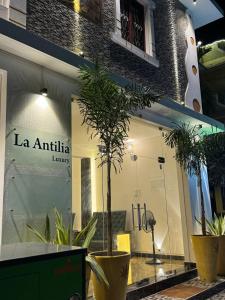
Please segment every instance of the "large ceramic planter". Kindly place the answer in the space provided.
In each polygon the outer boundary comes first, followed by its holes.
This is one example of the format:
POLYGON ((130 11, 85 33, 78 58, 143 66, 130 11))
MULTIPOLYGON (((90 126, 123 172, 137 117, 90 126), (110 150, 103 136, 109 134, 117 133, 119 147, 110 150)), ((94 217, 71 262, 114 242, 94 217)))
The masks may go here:
POLYGON ((212 282, 216 281, 217 277, 217 262, 218 252, 219 242, 219 238, 215 236, 211 236, 193 235, 192 238, 193 247, 195 255, 198 273, 201 280, 209 283, 212 282))
POLYGON ((219 239, 219 248, 218 252, 217 269, 217 274, 223 276, 225 276, 225 236, 220 236, 219 239))
POLYGON ((123 252, 118 252, 114 251, 112 256, 107 256, 107 252, 98 252, 90 253, 92 257, 93 255, 97 262, 102 268, 106 276, 110 286, 109 288, 99 282, 94 274, 92 274, 93 283, 94 289, 94 295, 96 300, 126 300, 126 292, 128 277, 130 254, 123 252))

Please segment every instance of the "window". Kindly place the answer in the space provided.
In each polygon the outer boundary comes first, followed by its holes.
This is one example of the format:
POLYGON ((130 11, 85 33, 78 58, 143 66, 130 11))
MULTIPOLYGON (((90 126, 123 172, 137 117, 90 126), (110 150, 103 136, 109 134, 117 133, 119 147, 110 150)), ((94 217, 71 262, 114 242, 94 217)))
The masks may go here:
POLYGON ((144 51, 145 51, 145 29, 144 27, 145 23, 145 19, 144 6, 142 5, 138 2, 134 0, 120 0, 121 10, 121 32, 122 38, 128 41, 132 44, 144 51))
POLYGON ((116 43, 120 45, 128 50, 133 53, 157 67, 159 66, 159 62, 156 58, 155 49, 154 32, 153 11, 155 8, 154 2, 151 0, 116 0, 116 26, 115 31, 112 35, 112 40, 116 43))
POLYGON ((8 20, 9 20, 9 0, 1 0, 0 3, 0 18, 2 18, 8 20))

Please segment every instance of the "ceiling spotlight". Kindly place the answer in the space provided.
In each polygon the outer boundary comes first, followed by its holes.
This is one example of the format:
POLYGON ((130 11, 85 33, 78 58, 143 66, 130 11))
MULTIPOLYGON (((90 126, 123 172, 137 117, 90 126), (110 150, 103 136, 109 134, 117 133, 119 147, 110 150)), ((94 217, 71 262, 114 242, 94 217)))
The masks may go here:
POLYGON ((49 96, 48 95, 48 91, 47 88, 44 88, 40 90, 41 95, 45 97, 49 96))

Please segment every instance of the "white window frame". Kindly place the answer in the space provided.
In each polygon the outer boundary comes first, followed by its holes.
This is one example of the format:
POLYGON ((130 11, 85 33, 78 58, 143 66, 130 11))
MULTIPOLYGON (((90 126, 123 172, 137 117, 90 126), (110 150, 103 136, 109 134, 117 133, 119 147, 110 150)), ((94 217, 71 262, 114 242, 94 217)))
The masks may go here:
POLYGON ((10 1, 8 0, 0 0, 0 18, 2 18, 8 20, 9 20, 9 7, 10 1))
POLYGON ((0 0, 0 6, 2 6, 6 8, 9 8, 9 0, 0 0))
POLYGON ((120 0, 115 0, 116 18, 115 30, 112 34, 111 37, 112 41, 116 43, 130 51, 151 64, 152 64, 157 67, 159 67, 159 62, 156 57, 155 46, 154 23, 154 18, 153 14, 155 7, 155 3, 151 0, 137 0, 140 4, 144 6, 145 14, 145 40, 146 50, 144 51, 140 49, 126 40, 122 38, 121 29, 121 17, 120 0))

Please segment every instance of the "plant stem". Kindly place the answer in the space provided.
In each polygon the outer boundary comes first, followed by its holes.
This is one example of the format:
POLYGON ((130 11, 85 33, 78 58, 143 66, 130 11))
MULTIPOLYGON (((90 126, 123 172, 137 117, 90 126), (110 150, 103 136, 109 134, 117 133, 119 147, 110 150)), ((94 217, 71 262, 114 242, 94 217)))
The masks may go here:
POLYGON ((109 153, 107 160, 107 254, 108 256, 112 256, 112 223, 111 204, 111 158, 109 153))
POLYGON ((198 177, 198 185, 200 190, 200 194, 201 208, 201 217, 202 233, 204 237, 206 234, 206 226, 205 209, 204 198, 202 185, 202 181, 201 172, 200 175, 198 177))

